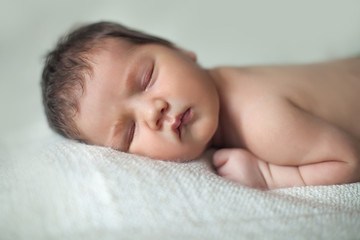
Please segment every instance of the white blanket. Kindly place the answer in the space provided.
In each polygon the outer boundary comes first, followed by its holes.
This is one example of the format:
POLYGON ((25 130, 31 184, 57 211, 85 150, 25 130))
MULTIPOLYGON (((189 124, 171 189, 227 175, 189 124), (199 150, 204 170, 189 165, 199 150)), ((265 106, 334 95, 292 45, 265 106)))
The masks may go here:
POLYGON ((212 152, 207 152, 201 159, 187 163, 174 163, 159 161, 117 152, 106 148, 90 146, 67 140, 60 140, 45 148, 41 153, 28 158, 1 159, 0 178, 0 239, 194 239, 360 239, 360 183, 335 186, 302 187, 268 191, 258 191, 226 180, 216 175, 209 160, 212 152))

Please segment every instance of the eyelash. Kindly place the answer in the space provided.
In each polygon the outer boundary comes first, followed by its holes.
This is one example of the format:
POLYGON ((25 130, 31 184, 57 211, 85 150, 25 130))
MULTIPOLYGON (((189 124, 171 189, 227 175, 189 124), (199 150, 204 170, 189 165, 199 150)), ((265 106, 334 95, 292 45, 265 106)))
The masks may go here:
POLYGON ((129 140, 127 140, 128 148, 129 148, 133 140, 134 135, 136 127, 136 123, 135 125, 134 121, 129 129, 128 135, 127 139, 129 140))
POLYGON ((146 72, 143 80, 141 85, 141 89, 145 91, 149 89, 150 86, 151 88, 152 82, 152 78, 154 70, 154 66, 152 66, 150 70, 146 72))

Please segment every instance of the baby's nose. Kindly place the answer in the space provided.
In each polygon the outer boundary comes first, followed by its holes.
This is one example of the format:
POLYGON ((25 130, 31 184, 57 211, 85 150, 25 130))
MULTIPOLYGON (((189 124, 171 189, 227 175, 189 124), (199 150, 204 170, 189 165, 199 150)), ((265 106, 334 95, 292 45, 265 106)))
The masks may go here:
POLYGON ((160 129, 165 116, 169 106, 167 102, 163 100, 159 99, 155 99, 152 103, 147 106, 145 110, 145 120, 148 126, 153 129, 156 130, 160 129))

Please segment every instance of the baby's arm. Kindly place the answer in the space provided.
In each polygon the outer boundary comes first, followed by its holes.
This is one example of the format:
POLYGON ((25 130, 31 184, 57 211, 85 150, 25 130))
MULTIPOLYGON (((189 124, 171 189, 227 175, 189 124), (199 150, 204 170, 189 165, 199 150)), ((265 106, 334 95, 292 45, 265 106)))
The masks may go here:
POLYGON ((295 166, 278 166, 261 160, 245 149, 234 148, 230 149, 221 149, 215 152, 213 159, 213 163, 216 168, 219 175, 230 180, 241 183, 241 184, 246 186, 265 190, 268 189, 297 186, 304 186, 305 184, 299 171, 299 168, 295 166))
POLYGON ((251 117, 251 124, 244 126, 248 150, 255 154, 241 152, 243 156, 239 157, 236 149, 231 149, 214 156, 214 163, 219 169, 219 173, 229 178, 236 170, 241 176, 240 182, 249 186, 258 186, 259 175, 263 177, 263 184, 270 188, 289 187, 303 185, 324 185, 354 182, 360 180, 359 147, 359 142, 346 132, 327 122, 304 111, 285 99, 273 99, 257 109, 251 117), (249 173, 254 173, 256 177, 252 179, 249 173), (246 183, 245 177, 247 177, 250 184, 246 183), (247 163, 235 162, 241 160, 247 163), (240 172, 238 168, 244 168, 240 172))

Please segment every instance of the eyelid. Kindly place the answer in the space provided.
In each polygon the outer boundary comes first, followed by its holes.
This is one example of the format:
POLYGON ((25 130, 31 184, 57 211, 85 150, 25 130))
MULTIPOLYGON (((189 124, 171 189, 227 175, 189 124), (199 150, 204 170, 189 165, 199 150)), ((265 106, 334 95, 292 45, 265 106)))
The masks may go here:
POLYGON ((153 63, 149 69, 147 69, 147 70, 144 77, 142 85, 143 87, 142 89, 145 91, 147 91, 153 86, 155 81, 154 80, 154 70, 155 68, 153 63))
POLYGON ((128 151, 133 141, 134 136, 136 128, 136 126, 135 122, 133 122, 128 130, 126 138, 127 148, 126 148, 128 151))

